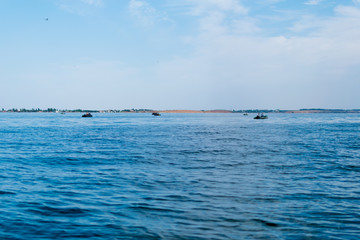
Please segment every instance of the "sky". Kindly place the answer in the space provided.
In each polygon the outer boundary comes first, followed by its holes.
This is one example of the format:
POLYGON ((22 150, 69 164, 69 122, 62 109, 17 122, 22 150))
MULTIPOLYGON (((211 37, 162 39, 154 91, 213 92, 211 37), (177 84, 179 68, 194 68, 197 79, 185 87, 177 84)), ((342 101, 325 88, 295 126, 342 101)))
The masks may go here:
POLYGON ((360 0, 30 0, 2 0, 0 4, 0 108, 13 108, 110 109, 145 108, 162 110, 175 109, 207 110, 212 109, 247 109, 360 108, 360 0))

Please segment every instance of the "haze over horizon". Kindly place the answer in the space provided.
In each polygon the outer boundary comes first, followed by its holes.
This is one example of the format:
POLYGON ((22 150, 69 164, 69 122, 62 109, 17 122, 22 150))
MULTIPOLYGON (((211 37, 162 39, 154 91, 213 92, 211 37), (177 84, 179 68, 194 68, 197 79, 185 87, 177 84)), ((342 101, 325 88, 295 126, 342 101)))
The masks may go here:
POLYGON ((0 81, 1 85, 0 108, 43 108, 52 107, 62 109, 116 109, 137 108, 160 109, 280 109, 327 108, 358 109, 360 82, 360 0, 240 0, 164 0, 160 1, 140 0, 19 0, 0 2, 0 28, 3 34, 0 40, 0 81))

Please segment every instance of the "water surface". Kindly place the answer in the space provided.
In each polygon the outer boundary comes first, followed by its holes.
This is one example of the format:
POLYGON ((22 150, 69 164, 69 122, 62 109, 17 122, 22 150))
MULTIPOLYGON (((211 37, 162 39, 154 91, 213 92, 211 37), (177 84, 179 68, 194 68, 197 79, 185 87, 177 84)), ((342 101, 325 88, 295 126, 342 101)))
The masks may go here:
POLYGON ((0 113, 0 239, 242 239, 358 239, 360 232, 360 114, 270 114, 268 120, 254 120, 251 115, 233 114, 163 114, 159 118, 148 114, 94 114, 94 118, 81 118, 81 114, 29 113, 0 113))

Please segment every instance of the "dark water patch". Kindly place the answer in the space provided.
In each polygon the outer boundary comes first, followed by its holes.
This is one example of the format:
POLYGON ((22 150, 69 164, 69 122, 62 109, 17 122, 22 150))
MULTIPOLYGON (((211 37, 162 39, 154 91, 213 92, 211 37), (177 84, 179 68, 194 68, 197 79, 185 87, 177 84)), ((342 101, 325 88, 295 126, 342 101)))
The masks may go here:
POLYGON ((0 195, 16 195, 16 193, 8 191, 0 191, 0 195))
POLYGON ((279 224, 272 222, 267 221, 262 219, 254 219, 251 221, 257 222, 269 227, 279 227, 279 224))
POLYGON ((360 172, 360 166, 356 165, 342 165, 335 167, 339 170, 354 172, 360 172))

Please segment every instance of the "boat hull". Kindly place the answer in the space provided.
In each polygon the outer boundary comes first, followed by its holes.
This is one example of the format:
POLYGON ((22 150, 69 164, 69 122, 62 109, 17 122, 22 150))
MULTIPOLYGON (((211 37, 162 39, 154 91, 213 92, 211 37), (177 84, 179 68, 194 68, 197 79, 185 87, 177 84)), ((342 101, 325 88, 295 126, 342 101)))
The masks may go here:
POLYGON ((265 116, 258 116, 254 117, 254 119, 267 119, 269 117, 265 116))

